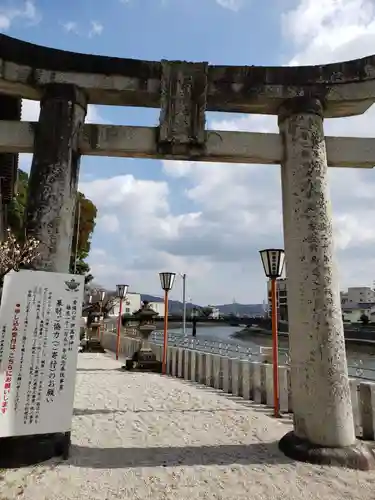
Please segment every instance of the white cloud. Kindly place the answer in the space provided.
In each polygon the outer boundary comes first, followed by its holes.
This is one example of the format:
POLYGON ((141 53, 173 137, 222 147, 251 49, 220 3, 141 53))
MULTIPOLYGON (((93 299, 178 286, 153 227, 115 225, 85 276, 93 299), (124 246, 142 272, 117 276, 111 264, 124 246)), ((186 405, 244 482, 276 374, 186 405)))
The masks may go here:
POLYGON ((119 231, 120 227, 120 223, 118 218, 116 214, 112 214, 100 215, 100 213, 97 221, 97 225, 100 225, 103 229, 104 232, 113 233, 119 231))
POLYGON ((88 35, 90 38, 94 36, 98 36, 102 34, 104 28, 102 24, 96 21, 91 21, 91 28, 88 35))
POLYGON ((375 6, 372 0, 301 0, 296 8, 285 14, 282 18, 285 38, 292 37, 297 48, 295 57, 291 60, 291 64, 320 64, 362 57, 373 53, 375 38, 375 6))
POLYGON ((78 22, 70 20, 61 24, 62 28, 68 33, 77 35, 78 36, 82 36, 90 38, 101 35, 103 31, 104 27, 100 22, 94 20, 90 21, 90 27, 81 28, 78 22))
POLYGON ((165 222, 169 215, 169 207, 168 200, 169 192, 167 183, 136 179, 133 175, 123 175, 105 179, 97 179, 90 182, 84 182, 80 183, 80 190, 96 204, 101 210, 102 216, 106 218, 116 216, 117 220, 121 220, 122 224, 121 228, 124 238, 140 238, 149 237, 148 233, 153 226, 159 231, 168 232, 170 226, 165 222))
POLYGON ((64 23, 62 23, 62 26, 63 28, 66 32, 71 33, 77 34, 79 33, 78 26, 77 22, 73 21, 68 21, 64 23))
POLYGON ((12 0, 5 6, 0 6, 0 30, 4 31, 8 31, 15 22, 22 22, 28 24, 36 24, 41 20, 41 16, 33 0, 27 0, 23 1, 17 0, 12 0))
MULTIPOLYGON (((100 283, 114 286, 117 280, 126 280, 134 290, 159 294, 158 271, 166 269, 188 273, 188 294, 195 301, 203 303, 230 301, 233 295, 240 301, 261 301, 265 295, 265 282, 258 254, 260 247, 282 245, 281 195, 279 166, 216 164, 188 162, 163 162, 163 171, 168 180, 148 181, 136 178, 136 173, 81 182, 80 189, 97 204, 99 211, 98 230, 90 260, 96 277, 100 283), (111 251, 106 250, 109 240, 113 246, 111 251)), ((317 64, 360 57, 375 52, 375 13, 373 0, 301 0, 280 19, 285 38, 293 43, 294 51, 286 64, 317 64)), ((375 171, 348 169, 330 169, 330 175, 336 242, 339 257, 342 286, 355 285, 371 285, 373 277, 369 271, 375 263, 373 255, 375 232, 373 221, 375 217, 375 171)), ((375 108, 364 115, 347 119, 326 120, 326 133, 332 135, 375 136, 375 108)), ((211 122, 210 128, 229 130, 269 131, 277 132, 276 117, 260 116, 241 116, 237 118, 211 122)), ((25 102, 23 118, 30 120, 38 114, 38 104, 25 102)), ((90 106, 87 121, 100 122, 100 108, 90 106)), ((222 7, 237 9, 239 3, 220 0, 222 7)), ((180 287, 178 281, 172 295, 180 297, 180 287)))
MULTIPOLYGON (((234 12, 238 12, 246 3, 249 3, 249 0, 214 0, 215 3, 219 6, 225 9, 230 10, 234 12)), ((159 0, 162 7, 167 7, 169 3, 175 1, 177 0, 159 0)), ((121 3, 126 4, 130 4, 131 0, 119 0, 120 2, 121 3)))
POLYGON ((236 12, 243 6, 244 2, 244 0, 216 0, 217 4, 222 7, 236 12))
MULTIPOLYGON (((38 121, 39 117, 40 109, 40 102, 31 100, 23 99, 22 104, 22 114, 21 119, 24 121, 38 121)), ((101 115, 99 110, 97 106, 93 105, 88 105, 86 118, 85 121, 87 123, 105 123, 106 121, 101 115)))
MULTIPOLYGON (((139 248, 138 258, 131 262, 134 281, 143 283, 143 288, 150 287, 161 264, 165 263, 170 269, 183 270, 188 273, 190 286, 189 295, 203 302, 230 300, 232 293, 240 300, 261 301, 264 295, 264 279, 257 251, 263 246, 282 244, 281 194, 279 166, 212 164, 188 162, 163 162, 163 170, 172 182, 185 183, 184 199, 190 202, 190 211, 173 215, 170 192, 165 184, 163 193, 153 197, 138 196, 137 210, 130 213, 142 225, 143 245, 147 250, 139 248), (143 203, 148 207, 149 218, 142 217, 143 203), (160 201, 164 209, 156 215, 160 201), (195 275, 189 271, 193 265, 195 275), (140 270, 147 263, 147 269, 140 270), (148 263, 153 259, 153 267, 148 263)), ((375 12, 373 3, 367 0, 301 0, 296 7, 285 14, 281 20, 286 38, 293 40, 295 51, 288 64, 308 64, 323 63, 360 57, 374 52, 375 40, 375 12)), ((375 242, 375 231, 373 224, 375 213, 375 171, 344 169, 330 169, 330 178, 334 215, 334 223, 342 286, 355 285, 372 285, 373 276, 368 274, 374 263, 373 250, 375 242)), ((375 108, 362 116, 345 119, 327 120, 325 126, 327 135, 375 136, 375 108)), ((211 128, 233 130, 277 131, 276 117, 248 116, 209 124, 211 128)), ((127 246, 130 236, 136 237, 136 231, 127 232, 127 246)), ((136 182, 133 178, 132 200, 135 196, 136 182)), ((133 221, 133 228, 138 225, 133 221)))

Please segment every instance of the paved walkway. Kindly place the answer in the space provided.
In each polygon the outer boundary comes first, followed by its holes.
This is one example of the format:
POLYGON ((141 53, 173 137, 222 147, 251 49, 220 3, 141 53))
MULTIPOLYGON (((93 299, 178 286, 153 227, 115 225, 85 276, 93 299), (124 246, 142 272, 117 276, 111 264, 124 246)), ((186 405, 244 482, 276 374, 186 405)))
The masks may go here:
POLYGON ((3 473, 0 482, 0 500, 56 500, 169 499, 178 500, 213 499, 217 500, 268 499, 350 499, 373 500, 375 496, 375 473, 369 473, 307 465, 291 461, 278 451, 277 440, 292 427, 289 422, 278 422, 269 417, 260 407, 224 396, 218 392, 182 381, 153 374, 125 373, 118 370, 120 364, 108 355, 80 354, 72 437, 73 443, 71 457, 67 462, 52 461, 36 467, 3 473))

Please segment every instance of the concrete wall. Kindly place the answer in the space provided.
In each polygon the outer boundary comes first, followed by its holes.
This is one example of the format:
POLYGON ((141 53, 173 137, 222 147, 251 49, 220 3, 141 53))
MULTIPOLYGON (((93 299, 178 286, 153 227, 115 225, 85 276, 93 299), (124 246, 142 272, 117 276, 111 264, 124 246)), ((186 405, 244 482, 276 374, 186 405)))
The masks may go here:
MULTIPOLYGON (((174 347, 168 347, 167 370, 168 375, 184 379, 217 389, 271 408, 273 404, 273 389, 272 364, 238 359, 205 352, 174 347)), ((352 378, 350 381, 350 385, 356 436, 368 440, 375 440, 375 383, 352 378)), ((290 381, 290 374, 288 366, 279 366, 280 399, 280 410, 285 413, 293 411, 291 400, 290 381)), ((120 354, 124 357, 130 357, 139 349, 140 340, 122 335, 120 345, 120 354)), ((116 351, 116 336, 115 332, 105 331, 101 342, 104 348, 110 351, 116 351)), ((155 353, 158 360, 162 360, 162 346, 151 343, 150 346, 155 353)))

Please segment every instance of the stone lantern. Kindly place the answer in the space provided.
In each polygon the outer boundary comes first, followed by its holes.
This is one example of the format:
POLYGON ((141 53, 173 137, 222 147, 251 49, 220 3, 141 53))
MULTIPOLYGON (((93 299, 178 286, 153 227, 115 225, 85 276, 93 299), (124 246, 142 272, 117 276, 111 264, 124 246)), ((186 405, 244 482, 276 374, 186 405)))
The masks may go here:
POLYGON ((133 354, 132 358, 126 360, 126 364, 122 368, 126 370, 133 370, 161 372, 162 363, 156 359, 155 355, 151 349, 148 341, 151 334, 156 329, 155 320, 158 313, 151 308, 148 301, 144 301, 141 308, 133 314, 131 318, 125 320, 127 324, 131 323, 137 331, 137 336, 141 338, 141 348, 133 354))

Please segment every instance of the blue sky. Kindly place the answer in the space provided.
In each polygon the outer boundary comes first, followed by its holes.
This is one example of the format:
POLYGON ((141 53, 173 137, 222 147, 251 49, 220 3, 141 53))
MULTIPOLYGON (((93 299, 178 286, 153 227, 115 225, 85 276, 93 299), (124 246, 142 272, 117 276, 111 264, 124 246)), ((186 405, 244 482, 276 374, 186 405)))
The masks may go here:
MULTIPOLYGON (((242 302, 261 302, 265 295, 265 284, 258 255, 259 246, 282 245, 281 204, 279 169, 271 166, 207 164, 102 158, 83 158, 79 187, 98 205, 99 215, 90 262, 98 283, 112 288, 119 281, 128 282, 132 290, 159 294, 158 271, 167 269, 188 273, 188 293, 196 303, 219 303, 231 301, 233 297, 242 302)), ((147 60, 176 59, 208 62, 214 64, 250 65, 315 64, 369 55, 375 46, 375 13, 371 0, 279 0, 105 0, 66 0, 62 2, 47 0, 0 0, 0 30, 9 35, 35 43, 73 51, 147 60)), ((355 284, 370 285, 374 277, 367 271, 373 263, 372 249, 375 237, 372 227, 373 215, 374 176, 371 172, 340 170, 331 173, 333 203, 340 274, 342 287, 355 284)), ((95 106, 90 108, 88 118, 90 122, 156 126, 158 121, 159 110, 95 106)), ((277 132, 276 117, 207 113, 208 128, 277 132)), ((362 117, 326 121, 327 133, 347 135, 374 135, 375 128, 372 109, 362 117)), ((38 119, 38 103, 24 102, 24 120, 38 119)), ((22 157, 23 168, 29 168, 30 158, 22 157)), ((180 296, 180 284, 176 282, 175 296, 180 296)))

